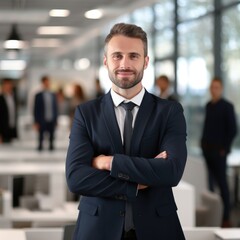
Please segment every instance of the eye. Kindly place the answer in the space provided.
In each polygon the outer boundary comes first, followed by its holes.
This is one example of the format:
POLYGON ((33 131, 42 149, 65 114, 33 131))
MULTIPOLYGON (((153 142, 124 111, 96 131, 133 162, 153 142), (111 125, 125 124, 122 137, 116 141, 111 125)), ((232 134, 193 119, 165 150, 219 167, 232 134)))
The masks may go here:
POLYGON ((112 57, 113 59, 114 60, 120 60, 122 57, 123 56, 119 53, 115 53, 115 55, 114 53, 112 57))
POLYGON ((137 59, 139 58, 139 54, 135 53, 131 53, 130 55, 130 59, 134 59, 132 60, 137 59))

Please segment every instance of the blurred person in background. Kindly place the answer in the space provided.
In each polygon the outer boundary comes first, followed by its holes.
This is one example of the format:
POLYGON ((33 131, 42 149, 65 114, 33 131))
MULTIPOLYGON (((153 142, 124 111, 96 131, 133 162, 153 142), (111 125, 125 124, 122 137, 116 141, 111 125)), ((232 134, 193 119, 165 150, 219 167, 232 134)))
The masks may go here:
POLYGON ((39 135, 38 140, 38 149, 39 151, 43 150, 43 142, 45 133, 49 134, 48 135, 49 141, 49 150, 54 150, 54 137, 55 129, 57 124, 58 110, 56 94, 50 90, 50 80, 48 76, 44 76, 41 78, 42 86, 42 90, 36 94, 34 104, 34 126, 36 130, 37 130, 39 135))
POLYGON ((164 99, 173 100, 177 101, 178 99, 178 98, 173 92, 171 89, 169 77, 168 79, 167 75, 160 75, 156 80, 156 85, 160 93, 159 97, 164 99))
POLYGON ((0 96, 0 143, 9 143, 15 138, 17 138, 17 110, 16 97, 14 93, 12 80, 5 77, 2 81, 2 92, 0 96))
POLYGON ((222 227, 231 227, 230 218, 230 200, 229 189, 227 179, 227 156, 230 152, 233 140, 237 133, 237 127, 235 113, 233 104, 223 98, 222 94, 223 92, 223 84, 220 78, 214 77, 211 82, 210 87, 211 100, 206 104, 205 109, 205 118, 202 135, 201 142, 201 146, 206 165, 208 172, 208 176, 209 190, 213 192, 214 191, 215 183, 217 184, 220 190, 224 208, 222 223, 222 227))
POLYGON ((73 95, 70 101, 70 114, 71 122, 74 115, 76 107, 80 104, 86 101, 86 98, 85 93, 81 85, 79 84, 74 84, 73 89, 73 95))
POLYGON ((56 95, 57 95, 58 110, 58 114, 61 115, 69 115, 70 107, 69 100, 65 95, 64 91, 62 87, 61 86, 58 90, 56 95))
MULTIPOLYGON (((17 138, 17 103, 16 94, 14 93, 14 89, 13 80, 6 78, 5 77, 2 81, 2 92, 0 96, 0 143, 11 143, 13 139, 17 138)), ((15 207, 19 206, 19 198, 23 193, 24 178, 21 176, 14 176, 12 180, 13 193, 12 200, 13 207, 15 207)))
POLYGON ((105 94, 104 91, 101 86, 100 81, 98 78, 95 80, 96 92, 96 96, 97 98, 104 95, 105 94))

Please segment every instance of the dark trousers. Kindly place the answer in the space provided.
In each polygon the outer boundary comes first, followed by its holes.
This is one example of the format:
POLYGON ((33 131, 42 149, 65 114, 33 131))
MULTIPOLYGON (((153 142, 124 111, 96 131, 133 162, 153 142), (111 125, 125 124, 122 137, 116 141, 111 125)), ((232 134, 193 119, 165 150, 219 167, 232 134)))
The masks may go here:
POLYGON ((42 150, 43 146, 43 142, 45 133, 49 134, 48 135, 49 141, 49 150, 53 150, 54 148, 54 147, 53 143, 54 139, 55 123, 53 122, 46 122, 40 126, 39 133, 39 142, 38 149, 41 150, 42 150))
POLYGON ((219 187, 224 207, 223 220, 229 220, 230 216, 230 197, 226 171, 227 171, 227 156, 225 155, 220 154, 220 151, 216 150, 205 150, 204 152, 204 156, 205 158, 208 171, 208 176, 209 190, 213 192, 214 192, 215 183, 219 187))

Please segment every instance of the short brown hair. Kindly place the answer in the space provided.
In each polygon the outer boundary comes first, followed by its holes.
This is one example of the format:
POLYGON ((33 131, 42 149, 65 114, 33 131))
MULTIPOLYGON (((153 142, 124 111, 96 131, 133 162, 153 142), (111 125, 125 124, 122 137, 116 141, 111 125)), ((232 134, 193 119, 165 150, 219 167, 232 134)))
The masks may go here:
POLYGON ((44 82, 49 80, 49 76, 47 75, 43 75, 41 78, 41 82, 44 83, 44 82))
POLYGON ((221 78, 217 76, 215 76, 213 77, 211 82, 215 81, 218 82, 223 86, 223 82, 221 78))
POLYGON ((157 78, 157 82, 159 80, 163 80, 168 83, 170 82, 170 81, 167 75, 161 75, 157 78))
POLYGON ((146 32, 140 27, 136 25, 132 24, 120 23, 118 23, 114 25, 110 31, 110 33, 106 36, 105 41, 105 54, 107 49, 106 49, 109 42, 113 37, 117 35, 121 35, 132 38, 137 38, 141 40, 142 40, 144 47, 144 56, 146 57, 148 53, 148 49, 147 36, 146 32))

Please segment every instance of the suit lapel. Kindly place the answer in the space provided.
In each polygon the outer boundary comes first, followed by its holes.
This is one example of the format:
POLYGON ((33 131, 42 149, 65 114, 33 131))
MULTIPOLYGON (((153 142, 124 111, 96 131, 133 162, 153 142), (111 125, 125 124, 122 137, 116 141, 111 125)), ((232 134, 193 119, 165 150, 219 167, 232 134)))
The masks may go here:
POLYGON ((109 136, 109 138, 111 141, 111 143, 115 153, 123 153, 123 149, 120 131, 119 128, 116 117, 115 113, 114 106, 110 93, 110 92, 103 97, 101 106, 103 115, 104 123, 109 136))
POLYGON ((141 140, 147 124, 154 108, 154 102, 152 96, 146 91, 140 107, 137 115, 134 127, 131 146, 132 146, 132 154, 134 155, 138 153, 141 140))

